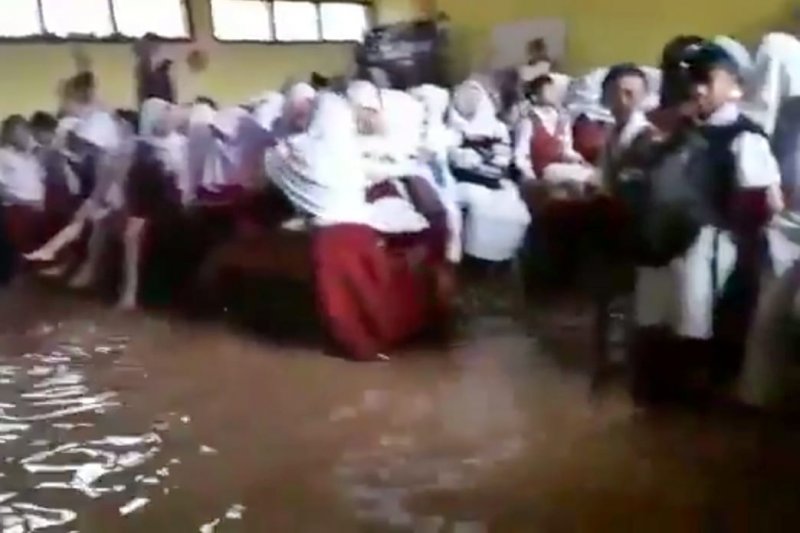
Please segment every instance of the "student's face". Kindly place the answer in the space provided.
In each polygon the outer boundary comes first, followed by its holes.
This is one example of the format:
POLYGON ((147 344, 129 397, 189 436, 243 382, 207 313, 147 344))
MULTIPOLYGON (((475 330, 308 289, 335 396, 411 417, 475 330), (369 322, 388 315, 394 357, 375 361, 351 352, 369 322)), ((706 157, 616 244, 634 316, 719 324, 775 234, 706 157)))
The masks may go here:
POLYGON ((608 96, 609 99, 608 104, 611 111, 617 120, 626 120, 635 111, 641 108, 647 93, 645 82, 640 76, 624 76, 616 82, 608 96))
POLYGON ((542 87, 540 91, 538 96, 538 100, 543 104, 548 105, 557 105, 557 97, 555 84, 549 83, 542 87))
POLYGON ((707 79, 701 82, 693 83, 691 87, 691 94, 692 102, 700 118, 703 119, 708 117, 724 104, 733 100, 740 88, 736 77, 724 69, 714 69, 710 73, 707 79))
POLYGON ((22 150, 30 148, 33 139, 29 127, 25 124, 17 124, 10 133, 9 142, 13 147, 22 150))
POLYGON ((37 144, 41 146, 46 147, 52 146, 55 136, 55 132, 49 130, 37 129, 32 132, 34 138, 37 144))
POLYGON ((383 131, 383 127, 380 113, 373 109, 358 106, 355 111, 358 133, 362 135, 372 135, 379 134, 383 131))
POLYGON ((287 122, 288 122, 291 128, 297 131, 305 131, 309 126, 313 110, 314 104, 313 100, 307 99, 299 100, 288 104, 286 111, 287 122))
POLYGON ((456 92, 454 104, 459 113, 465 118, 470 119, 476 115, 483 94, 479 88, 471 86, 456 92))

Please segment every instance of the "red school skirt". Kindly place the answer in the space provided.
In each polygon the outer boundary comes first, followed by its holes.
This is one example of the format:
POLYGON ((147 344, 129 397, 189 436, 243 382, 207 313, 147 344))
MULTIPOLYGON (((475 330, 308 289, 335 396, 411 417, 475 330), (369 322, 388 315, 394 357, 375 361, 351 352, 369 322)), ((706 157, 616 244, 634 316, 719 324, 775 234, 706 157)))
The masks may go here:
POLYGON ((376 360, 377 355, 421 333, 426 328, 430 309, 426 280, 409 262, 404 254, 393 253, 384 243, 380 235, 368 226, 355 224, 339 224, 316 228, 312 236, 312 257, 315 289, 319 313, 332 341, 352 359, 360 361, 376 360))

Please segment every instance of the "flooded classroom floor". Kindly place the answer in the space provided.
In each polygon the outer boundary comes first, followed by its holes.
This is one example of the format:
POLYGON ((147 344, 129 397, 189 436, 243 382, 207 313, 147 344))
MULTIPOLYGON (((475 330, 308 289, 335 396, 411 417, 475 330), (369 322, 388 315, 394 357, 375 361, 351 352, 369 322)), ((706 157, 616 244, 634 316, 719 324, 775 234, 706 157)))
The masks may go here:
POLYGON ((586 334, 578 325, 561 332, 547 321, 525 328, 507 316, 474 316, 449 349, 397 353, 390 364, 356 364, 324 356, 318 350, 280 345, 222 324, 197 324, 163 315, 116 313, 101 304, 27 286, 0 293, 0 528, 5 533, 46 532, 217 532, 314 533, 363 532, 475 533, 670 532, 794 532, 800 527, 800 432, 788 425, 699 414, 648 415, 634 410, 622 387, 593 398, 575 351, 581 343, 558 343, 558 335, 574 340, 586 334))

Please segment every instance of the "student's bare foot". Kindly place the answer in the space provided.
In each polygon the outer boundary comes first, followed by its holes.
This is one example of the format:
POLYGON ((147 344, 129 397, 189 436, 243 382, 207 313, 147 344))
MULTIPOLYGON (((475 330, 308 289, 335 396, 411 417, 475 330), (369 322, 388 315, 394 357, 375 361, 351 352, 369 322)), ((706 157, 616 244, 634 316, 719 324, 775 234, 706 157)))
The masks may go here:
POLYGON ((391 361, 390 357, 384 354, 380 353, 376 355, 376 361, 383 362, 387 362, 391 361))
POLYGON ((52 262, 55 258, 55 254, 50 250, 42 248, 31 253, 23 255, 24 259, 31 262, 52 262))

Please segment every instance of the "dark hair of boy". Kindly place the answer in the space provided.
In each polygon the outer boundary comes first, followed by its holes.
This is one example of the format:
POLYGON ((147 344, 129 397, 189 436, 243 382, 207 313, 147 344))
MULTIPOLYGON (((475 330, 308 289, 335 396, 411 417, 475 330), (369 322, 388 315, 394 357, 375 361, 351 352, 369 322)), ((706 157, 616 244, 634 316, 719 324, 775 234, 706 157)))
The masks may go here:
POLYGON ((633 63, 623 63, 612 66, 607 73, 602 83, 602 95, 604 102, 609 92, 620 79, 631 77, 636 77, 642 80, 647 89, 649 85, 649 81, 645 73, 640 67, 633 63))
POLYGON ((7 145, 11 143, 14 130, 21 125, 26 125, 27 121, 23 115, 15 114, 7 117, 0 126, 0 144, 7 145))
POLYGON ((32 129, 40 131, 54 132, 58 126, 58 121, 52 114, 42 111, 36 111, 31 117, 29 122, 32 129))
POLYGON ((551 85, 554 83, 554 79, 548 74, 543 74, 526 83, 523 89, 524 94, 527 99, 536 99, 546 87, 551 85))

